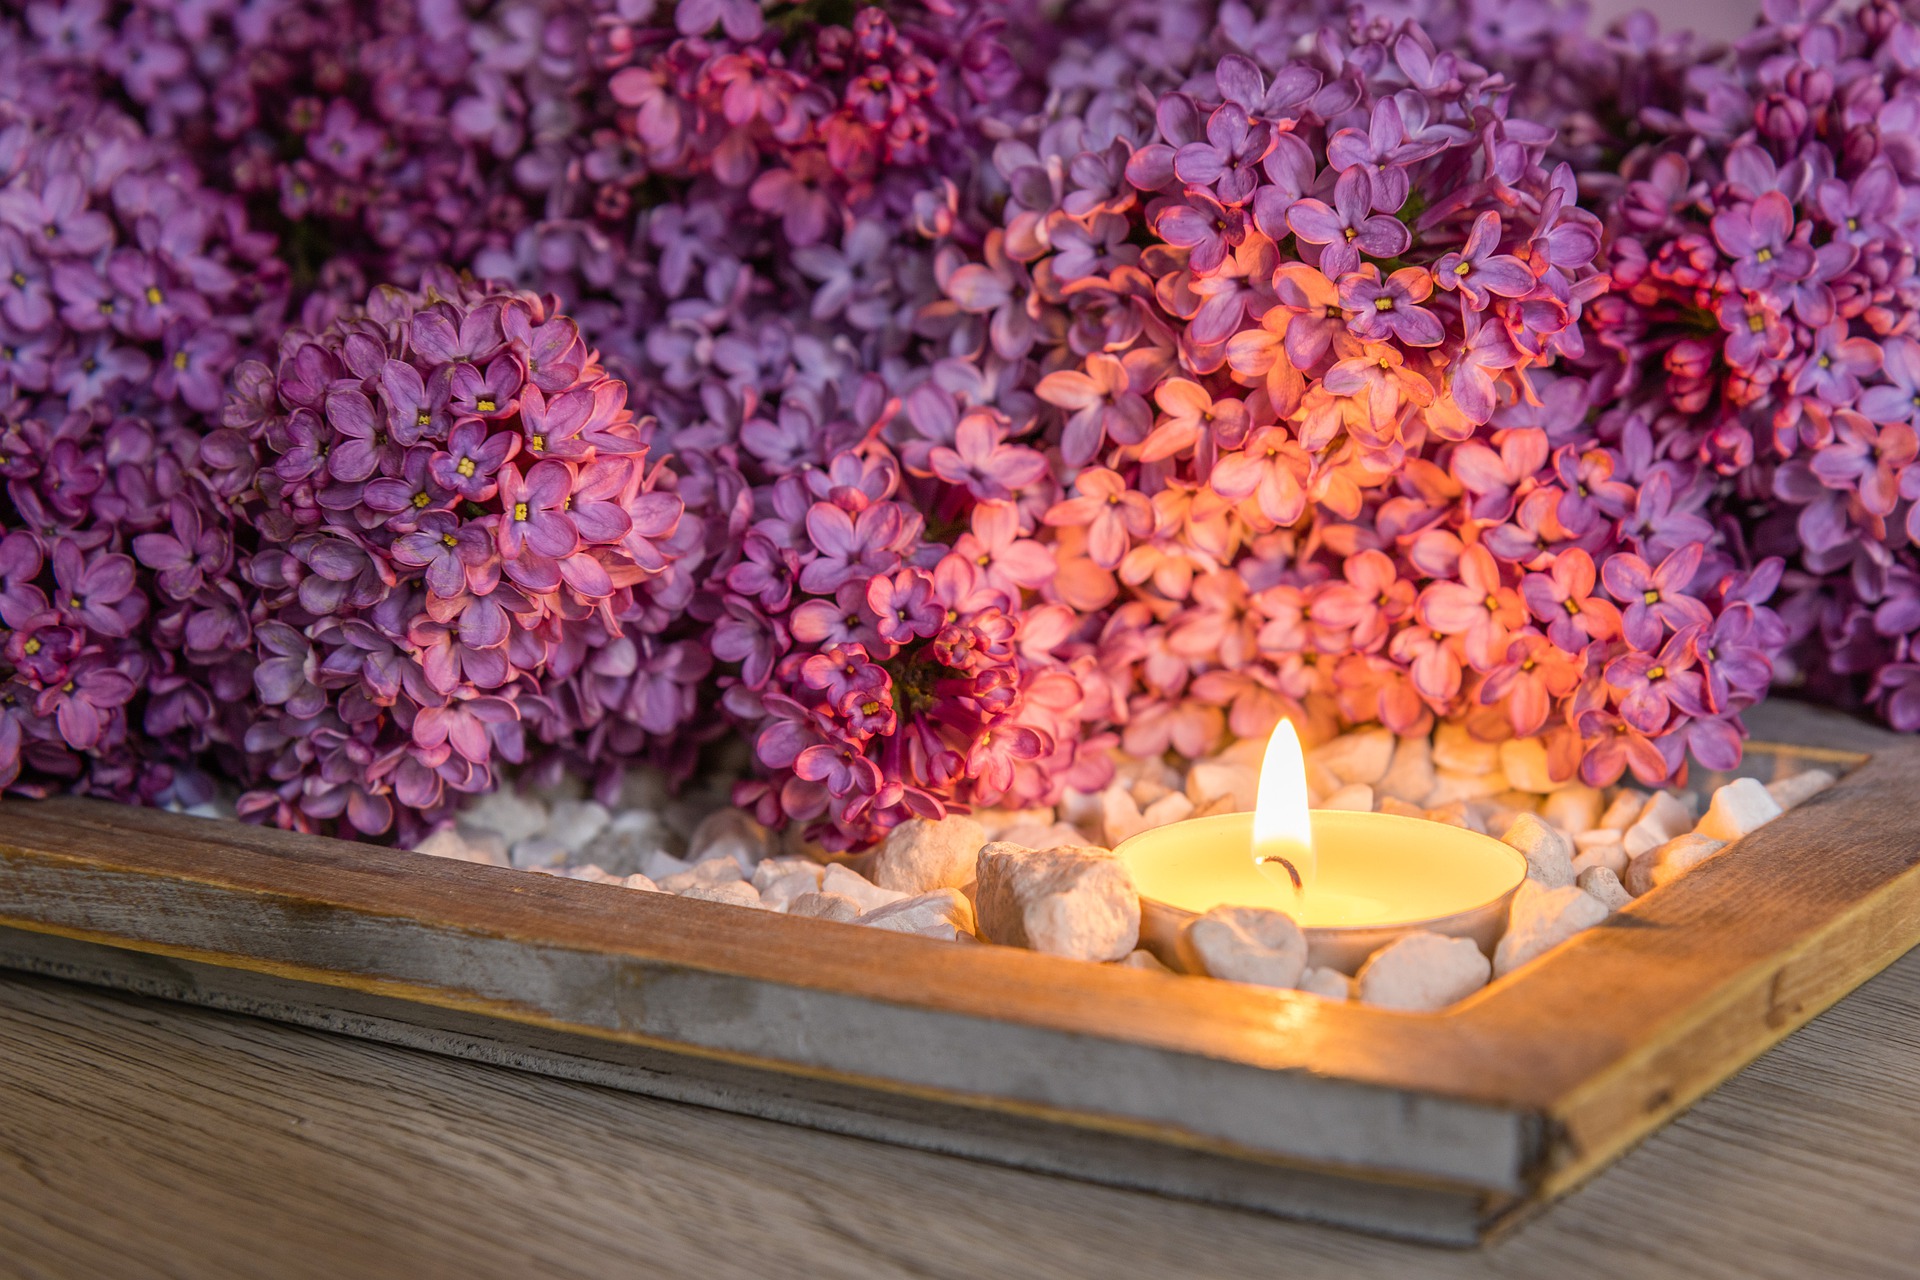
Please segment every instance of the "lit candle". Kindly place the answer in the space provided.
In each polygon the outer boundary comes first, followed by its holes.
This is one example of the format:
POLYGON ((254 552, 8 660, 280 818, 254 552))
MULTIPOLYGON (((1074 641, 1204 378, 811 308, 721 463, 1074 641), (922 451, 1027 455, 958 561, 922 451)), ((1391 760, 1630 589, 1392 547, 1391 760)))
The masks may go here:
POLYGON ((1118 847, 1143 900, 1143 943, 1158 953, 1189 916, 1223 904, 1277 909, 1293 917, 1307 933, 1312 961, 1351 971, 1370 951, 1415 928, 1474 938, 1488 948, 1497 939, 1508 901, 1526 874, 1525 858, 1500 841, 1460 827, 1392 815, 1331 810, 1309 811, 1303 754, 1292 726, 1284 720, 1272 736, 1262 768, 1256 811, 1184 821, 1141 833, 1118 847))

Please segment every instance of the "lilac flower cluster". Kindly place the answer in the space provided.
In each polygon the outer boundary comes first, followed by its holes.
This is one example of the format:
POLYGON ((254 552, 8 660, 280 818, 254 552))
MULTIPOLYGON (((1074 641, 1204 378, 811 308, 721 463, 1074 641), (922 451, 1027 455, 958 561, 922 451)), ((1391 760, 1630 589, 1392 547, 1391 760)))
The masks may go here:
POLYGON ((658 634, 683 605, 691 584, 675 567, 700 537, 658 466, 648 466, 645 432, 626 407, 626 387, 603 373, 572 322, 545 300, 430 272, 418 292, 377 288, 362 309, 316 333, 294 330, 281 339, 278 369, 248 363, 235 374, 239 393, 201 449, 209 474, 258 541, 242 568, 261 608, 253 633, 255 712, 243 745, 265 784, 241 798, 241 813, 308 830, 338 820, 367 835, 444 811, 456 796, 490 789, 496 761, 522 761, 527 737, 563 743, 617 719, 664 735, 692 713, 687 678, 701 675, 697 647, 660 642, 658 634))
POLYGON ((1624 157, 1616 177, 1595 175, 1609 207, 1610 265, 1619 294, 1597 310, 1596 391, 1611 421, 1651 432, 1659 457, 1717 478, 1711 507, 1753 552, 1789 561, 1781 610, 1791 643, 1780 677, 1834 698, 1869 697, 1898 729, 1920 729, 1920 564, 1912 545, 1919 528, 1920 348, 1915 339, 1920 218, 1912 192, 1920 170, 1910 137, 1920 113, 1920 22, 1894 3, 1872 3, 1845 13, 1829 3, 1772 3, 1755 31, 1725 56, 1655 32, 1650 20, 1629 23, 1589 65, 1592 82, 1580 92, 1619 101, 1621 114, 1602 118, 1632 142, 1594 129, 1624 157))
POLYGON ((12 42, 42 66, 89 78, 100 94, 121 96, 143 115, 150 135, 180 140, 212 180, 245 199, 257 222, 283 231, 282 254, 312 303, 304 319, 313 328, 357 304, 372 283, 415 284, 436 263, 472 264, 476 254, 538 220, 592 213, 566 206, 568 168, 578 163, 591 116, 583 106, 593 14, 584 2, 527 0, 484 6, 480 13, 432 0, 396 5, 357 0, 36 0, 26 6, 12 42))
POLYGON ((1171 63, 1159 44, 1090 78, 1062 56, 1051 119, 1033 142, 995 152, 1012 197, 980 252, 942 275, 967 378, 937 379, 906 398, 907 456, 972 451, 968 483, 977 498, 1035 447, 1053 464, 1011 495, 1023 526, 1056 560, 1039 593, 1087 620, 1075 633, 1128 753, 1206 754, 1225 734, 1263 735, 1281 715, 1423 732, 1438 717, 1462 720, 1484 737, 1546 734, 1561 777, 1666 779, 1692 754, 1717 768, 1738 759, 1737 711, 1765 690, 1779 625, 1765 606, 1778 566, 1747 572, 1698 513, 1709 495, 1693 469, 1656 458, 1645 430, 1604 441, 1586 423, 1595 392, 1584 379, 1546 372, 1587 356, 1592 304, 1604 295, 1600 223, 1580 206, 1573 168, 1547 160, 1554 131, 1509 115, 1510 81, 1429 40, 1417 24, 1353 23, 1321 32, 1312 58, 1287 56, 1294 34, 1276 12, 1273 25, 1215 32, 1171 63), (1132 85, 1168 86, 1143 106, 1132 85))
POLYGON ((197 473, 198 419, 223 403, 228 372, 275 322, 284 304, 284 273, 270 257, 272 241, 250 231, 236 203, 205 189, 177 150, 148 139, 126 116, 0 56, 0 474, 6 479, 0 512, 0 786, 25 794, 72 790, 130 800, 192 800, 205 792, 194 759, 230 731, 235 653, 248 642, 249 608, 232 581, 233 552, 223 506, 197 473))
POLYGON ((5 644, 0 769, 21 790, 70 785, 146 800, 191 795, 198 756, 249 785, 248 816, 304 828, 407 833, 516 765, 591 771, 606 786, 638 755, 687 767, 728 723, 752 739, 761 773, 738 798, 839 848, 950 807, 1047 802, 1103 784, 1111 752, 1201 754, 1293 715, 1314 728, 1462 722, 1482 738, 1543 735, 1558 775, 1653 782, 1738 758, 1740 711, 1776 682, 1859 687, 1900 727, 1920 728, 1920 344, 1914 329, 1915 22, 1889 0, 1852 11, 1774 0, 1755 35, 1722 53, 1629 20, 1598 41, 1549 0, 1419 0, 1387 10, 1328 0, 912 0, 884 7, 775 0, 417 0, 35 0, 0 24, 0 399, 9 505, 0 555, 5 644), (281 329, 290 284, 301 327, 281 329))

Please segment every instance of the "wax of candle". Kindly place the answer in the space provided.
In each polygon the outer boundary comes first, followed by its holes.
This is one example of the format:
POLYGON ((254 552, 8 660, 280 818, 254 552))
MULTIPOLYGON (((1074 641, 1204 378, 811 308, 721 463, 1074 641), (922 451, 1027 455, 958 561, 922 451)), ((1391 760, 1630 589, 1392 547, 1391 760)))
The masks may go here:
POLYGON ((1218 905, 1250 905, 1284 911, 1306 928, 1369 926, 1431 920, 1482 907, 1512 890, 1526 874, 1524 857, 1499 841, 1459 827, 1384 814, 1324 810, 1311 813, 1311 829, 1318 867, 1315 881, 1300 895, 1264 875, 1252 858, 1254 814, 1238 813, 1176 823, 1136 835, 1119 849, 1142 896, 1199 913, 1218 905))

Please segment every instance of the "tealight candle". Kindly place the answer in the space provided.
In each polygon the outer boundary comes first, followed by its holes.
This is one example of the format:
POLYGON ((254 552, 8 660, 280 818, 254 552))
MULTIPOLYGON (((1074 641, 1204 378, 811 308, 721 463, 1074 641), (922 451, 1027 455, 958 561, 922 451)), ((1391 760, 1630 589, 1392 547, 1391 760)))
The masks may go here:
POLYGON ((1527 873, 1525 857, 1500 841, 1463 828, 1396 815, 1331 810, 1309 811, 1302 752, 1291 725, 1283 722, 1268 745, 1255 811, 1189 820, 1146 831, 1122 843, 1116 853, 1126 862, 1143 902, 1142 944, 1168 959, 1184 920, 1218 905, 1246 905, 1285 911, 1306 931, 1311 963, 1352 971, 1375 949, 1416 928, 1474 939, 1489 950, 1497 939, 1509 900, 1527 873))

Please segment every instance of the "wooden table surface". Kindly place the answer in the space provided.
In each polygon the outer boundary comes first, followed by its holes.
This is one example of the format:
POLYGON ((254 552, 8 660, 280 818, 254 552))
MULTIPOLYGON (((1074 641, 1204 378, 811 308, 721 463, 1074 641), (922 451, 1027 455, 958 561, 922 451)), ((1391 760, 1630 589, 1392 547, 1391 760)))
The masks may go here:
POLYGON ((463 1277, 686 1277, 757 1280, 899 1277, 986 1278, 1552 1276, 1556 1279, 1920 1277, 1920 951, 1913 952, 1571 1197, 1494 1247, 1477 1253, 1429 1249, 984 1166, 255 1020, 15 976, 0 977, 0 1277, 463 1277))

